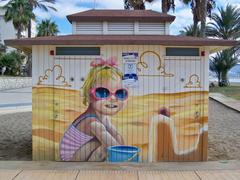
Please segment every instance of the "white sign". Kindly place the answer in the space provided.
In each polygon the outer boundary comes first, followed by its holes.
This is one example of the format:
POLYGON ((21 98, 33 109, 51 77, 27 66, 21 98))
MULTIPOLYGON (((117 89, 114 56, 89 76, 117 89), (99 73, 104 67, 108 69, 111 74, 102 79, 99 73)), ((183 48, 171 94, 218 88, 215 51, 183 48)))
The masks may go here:
POLYGON ((122 52, 122 57, 124 66, 124 70, 123 83, 125 87, 137 87, 138 83, 137 68, 136 68, 138 60, 138 53, 136 52, 124 52, 123 54, 122 52))

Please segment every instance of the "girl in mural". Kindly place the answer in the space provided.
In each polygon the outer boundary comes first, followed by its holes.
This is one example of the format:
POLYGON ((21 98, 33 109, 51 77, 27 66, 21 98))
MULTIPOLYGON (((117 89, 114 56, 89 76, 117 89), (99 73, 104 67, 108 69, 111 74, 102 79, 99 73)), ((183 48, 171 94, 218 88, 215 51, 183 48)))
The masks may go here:
POLYGON ((60 152, 61 160, 66 161, 104 161, 106 158, 106 149, 108 146, 123 145, 124 143, 123 139, 111 122, 110 117, 122 110, 128 99, 128 90, 122 87, 122 74, 117 67, 117 61, 112 58, 108 60, 98 59, 90 63, 92 68, 89 73, 83 86, 84 104, 88 106, 87 110, 74 121, 66 131, 60 144, 60 152))

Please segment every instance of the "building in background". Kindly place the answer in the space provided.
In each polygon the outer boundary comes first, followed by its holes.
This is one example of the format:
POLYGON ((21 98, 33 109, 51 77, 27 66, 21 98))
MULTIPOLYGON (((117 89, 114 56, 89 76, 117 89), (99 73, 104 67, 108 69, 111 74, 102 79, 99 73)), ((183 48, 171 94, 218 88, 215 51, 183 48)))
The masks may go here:
MULTIPOLYGON (((7 39, 15 39, 17 36, 17 31, 15 30, 13 25, 11 21, 9 22, 5 22, 4 17, 5 11, 4 9, 0 7, 0 44, 3 44, 4 46, 4 40, 7 39)), ((32 21, 32 35, 30 36, 35 37, 36 35, 36 25, 35 21, 32 21)), ((28 33, 27 28, 22 34, 23 37, 27 37, 28 33)), ((13 50, 13 48, 7 47, 7 49, 5 50, 9 51, 13 50)))

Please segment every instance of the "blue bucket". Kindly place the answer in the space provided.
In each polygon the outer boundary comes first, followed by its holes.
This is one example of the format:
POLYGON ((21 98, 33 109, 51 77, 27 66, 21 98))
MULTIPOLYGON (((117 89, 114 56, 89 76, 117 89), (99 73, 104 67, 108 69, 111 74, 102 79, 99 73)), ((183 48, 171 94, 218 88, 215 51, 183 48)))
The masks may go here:
POLYGON ((140 149, 138 147, 132 146, 111 146, 107 148, 108 160, 110 162, 139 162, 139 155, 140 149))

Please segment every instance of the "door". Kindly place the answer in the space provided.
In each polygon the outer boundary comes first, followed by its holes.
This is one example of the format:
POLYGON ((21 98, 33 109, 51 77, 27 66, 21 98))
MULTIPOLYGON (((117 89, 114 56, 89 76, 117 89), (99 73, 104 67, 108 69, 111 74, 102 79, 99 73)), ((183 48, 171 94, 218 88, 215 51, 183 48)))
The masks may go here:
POLYGON ((202 57, 177 57, 163 56, 162 50, 160 46, 149 47, 145 46, 106 46, 103 50, 103 58, 96 60, 100 56, 54 56, 52 60, 44 70, 45 75, 54 74, 49 80, 53 83, 37 88, 38 100, 41 101, 41 105, 34 103, 38 108, 37 118, 34 116, 38 123, 37 127, 34 120, 34 130, 37 140, 34 136, 35 153, 40 151, 45 152, 42 158, 54 159, 58 161, 116 161, 127 162, 131 161, 140 162, 181 161, 197 161, 204 160, 206 156, 207 128, 207 108, 208 100, 206 74, 206 63, 202 57), (136 56, 137 76, 130 76, 137 80, 137 85, 133 87, 125 87, 122 77, 128 77, 124 69, 123 54, 128 53, 136 56))

